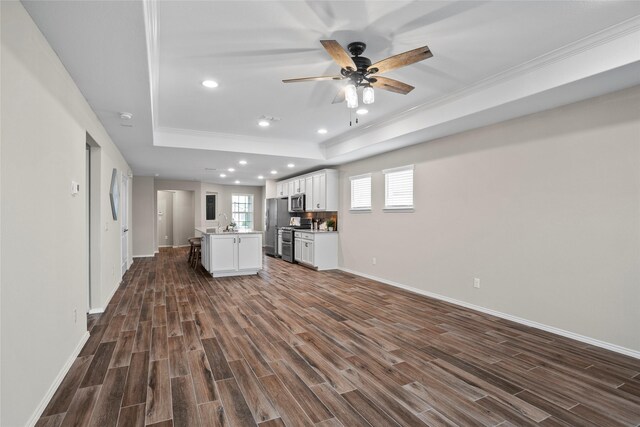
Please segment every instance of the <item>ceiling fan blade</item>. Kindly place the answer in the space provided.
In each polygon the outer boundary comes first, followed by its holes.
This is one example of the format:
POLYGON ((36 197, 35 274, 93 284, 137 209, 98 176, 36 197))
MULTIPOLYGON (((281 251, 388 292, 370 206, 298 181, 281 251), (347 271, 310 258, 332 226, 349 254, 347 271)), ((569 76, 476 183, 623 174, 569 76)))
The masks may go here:
POLYGON ((380 74, 424 60, 433 56, 433 55, 428 47, 428 45, 399 54, 395 55, 375 63, 368 67, 369 74, 380 74))
POLYGON ((401 94, 406 94, 413 90, 414 87, 405 83, 392 79, 384 77, 379 77, 375 76, 376 81, 372 82, 372 86, 381 89, 401 94))
POLYGON ((344 102, 346 98, 345 95, 345 89, 343 86, 338 92, 334 98, 332 102, 332 104, 335 104, 344 102))
POLYGON ((341 76, 320 76, 316 77, 313 77, 297 78, 281 80, 285 83, 299 82, 314 81, 320 81, 337 80, 341 80, 345 77, 341 76))
POLYGON ((325 49, 339 66, 344 69, 350 68, 353 72, 357 69, 356 65, 349 54, 337 41, 333 40, 319 40, 325 49))

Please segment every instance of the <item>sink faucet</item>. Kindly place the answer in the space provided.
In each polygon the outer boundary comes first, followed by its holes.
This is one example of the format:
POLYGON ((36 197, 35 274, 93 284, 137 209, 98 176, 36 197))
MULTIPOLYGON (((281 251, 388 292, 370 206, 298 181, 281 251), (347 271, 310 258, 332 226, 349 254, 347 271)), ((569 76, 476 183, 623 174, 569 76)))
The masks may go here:
MULTIPOLYGON (((219 212, 218 214, 219 216, 223 216, 225 218, 227 225, 229 224, 229 220, 227 214, 223 212, 219 212)), ((218 227, 221 228, 220 223, 220 221, 218 221, 218 227)))

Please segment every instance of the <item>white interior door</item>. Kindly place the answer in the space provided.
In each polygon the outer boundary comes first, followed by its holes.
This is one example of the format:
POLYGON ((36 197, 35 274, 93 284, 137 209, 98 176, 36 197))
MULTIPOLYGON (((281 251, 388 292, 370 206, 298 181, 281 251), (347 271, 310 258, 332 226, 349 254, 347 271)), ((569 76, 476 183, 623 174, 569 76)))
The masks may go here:
POLYGON ((129 180, 126 174, 122 173, 122 185, 120 197, 121 201, 121 228, 122 232, 121 235, 121 253, 122 255, 121 272, 123 276, 128 268, 128 233, 129 229, 128 224, 129 219, 128 216, 128 186, 129 180))

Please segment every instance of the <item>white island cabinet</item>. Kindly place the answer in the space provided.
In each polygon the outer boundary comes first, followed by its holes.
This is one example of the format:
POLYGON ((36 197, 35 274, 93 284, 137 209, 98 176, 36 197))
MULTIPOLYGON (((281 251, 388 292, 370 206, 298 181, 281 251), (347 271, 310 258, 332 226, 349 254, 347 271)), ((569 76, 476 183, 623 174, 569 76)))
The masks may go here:
POLYGON ((246 275, 256 274, 262 267, 262 233, 245 231, 241 232, 228 232, 220 233, 210 232, 214 229, 195 228, 202 233, 202 264, 207 271, 214 277, 220 277, 246 275))

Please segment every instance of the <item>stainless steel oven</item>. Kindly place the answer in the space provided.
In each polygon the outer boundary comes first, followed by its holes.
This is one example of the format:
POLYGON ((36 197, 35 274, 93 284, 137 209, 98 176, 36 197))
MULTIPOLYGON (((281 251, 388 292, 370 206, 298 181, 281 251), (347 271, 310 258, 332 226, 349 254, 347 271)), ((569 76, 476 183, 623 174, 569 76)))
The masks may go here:
POLYGON ((281 229, 282 231, 282 249, 281 256, 283 260, 293 263, 294 261, 294 229, 286 227, 281 229))

